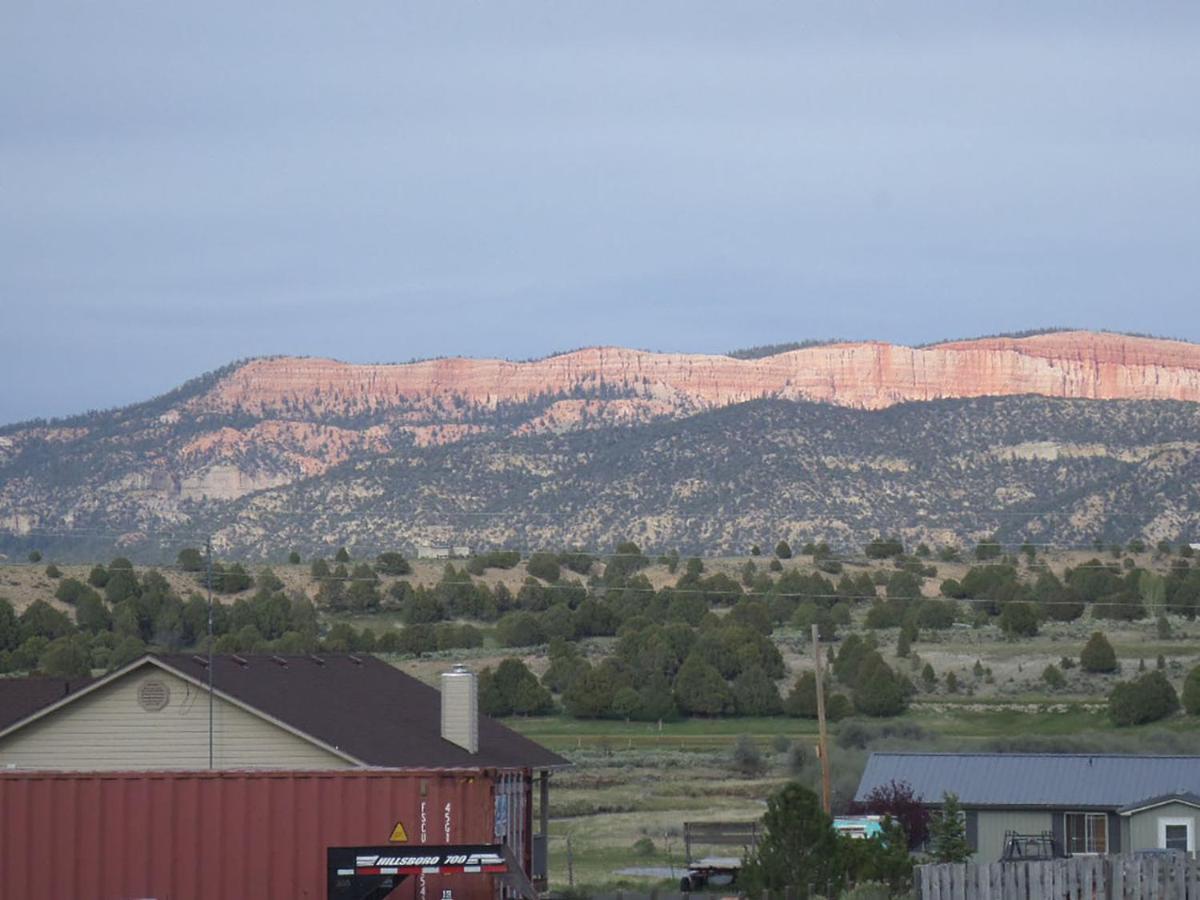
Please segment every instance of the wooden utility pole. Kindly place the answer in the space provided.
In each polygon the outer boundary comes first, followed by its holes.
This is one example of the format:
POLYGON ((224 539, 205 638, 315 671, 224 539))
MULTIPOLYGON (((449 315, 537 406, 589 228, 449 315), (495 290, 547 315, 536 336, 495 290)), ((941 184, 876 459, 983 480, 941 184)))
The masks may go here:
POLYGON ((815 668, 815 678, 819 732, 819 753, 822 775, 822 804, 826 815, 832 815, 831 793, 832 795, 830 762, 828 752, 828 742, 820 640, 818 625, 814 624, 812 628, 812 639, 815 668))

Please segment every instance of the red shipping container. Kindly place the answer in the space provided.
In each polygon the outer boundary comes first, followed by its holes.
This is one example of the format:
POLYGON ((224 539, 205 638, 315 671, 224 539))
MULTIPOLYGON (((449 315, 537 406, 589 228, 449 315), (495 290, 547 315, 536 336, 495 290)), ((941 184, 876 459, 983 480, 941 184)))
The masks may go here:
MULTIPOLYGON (((406 831, 407 845, 493 843, 495 839, 495 786, 516 773, 481 770, 405 771, 355 770, 311 772, 254 771, 94 773, 0 772, 0 900, 130 900, 137 897, 170 900, 235 900, 239 898, 323 898, 326 894, 326 849, 331 846, 387 845, 398 823, 406 831)), ((432 875, 408 879, 392 896, 406 900, 489 900, 495 896, 492 876, 476 875, 432 875)), ((521 836, 530 834, 529 804, 522 804, 521 836)))

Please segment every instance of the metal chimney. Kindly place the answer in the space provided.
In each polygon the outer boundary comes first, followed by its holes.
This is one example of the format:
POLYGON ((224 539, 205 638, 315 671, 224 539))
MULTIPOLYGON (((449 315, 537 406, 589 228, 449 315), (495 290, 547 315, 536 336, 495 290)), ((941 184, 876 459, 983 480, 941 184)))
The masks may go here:
POLYGON ((451 670, 440 675, 441 691, 441 737, 473 754, 478 752, 478 687, 476 675, 465 666, 458 663, 451 670))

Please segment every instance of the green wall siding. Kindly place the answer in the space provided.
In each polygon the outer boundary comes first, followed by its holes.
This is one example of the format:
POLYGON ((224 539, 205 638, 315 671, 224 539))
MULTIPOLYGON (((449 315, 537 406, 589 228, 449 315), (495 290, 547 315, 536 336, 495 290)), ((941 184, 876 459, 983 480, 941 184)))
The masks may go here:
POLYGON ((1129 832, 1133 850, 1159 847, 1158 822, 1159 818, 1187 819, 1191 821, 1193 840, 1197 839, 1196 829, 1200 824, 1200 810, 1184 804, 1170 803, 1150 809, 1129 816, 1129 832))
POLYGON ((1021 834, 1038 834, 1052 831, 1052 814, 1047 811, 978 810, 978 843, 974 861, 979 862, 994 862, 1000 860, 1004 847, 1004 836, 1007 831, 1014 831, 1021 834))

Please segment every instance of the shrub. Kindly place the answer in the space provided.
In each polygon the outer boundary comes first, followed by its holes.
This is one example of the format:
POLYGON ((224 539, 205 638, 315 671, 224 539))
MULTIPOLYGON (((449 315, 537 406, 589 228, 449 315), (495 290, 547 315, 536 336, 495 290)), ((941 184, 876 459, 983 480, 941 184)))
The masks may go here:
POLYGON ((923 846, 929 834, 930 813, 907 783, 894 781, 875 787, 867 796, 864 801, 851 804, 851 812, 855 814, 869 814, 889 816, 903 827, 910 849, 916 849, 923 846))
POLYGON ((412 573, 411 563, 400 553, 392 550, 379 554, 376 560, 375 569, 380 573, 392 576, 402 576, 412 573))
POLYGON ((1179 699, 1173 687, 1162 672, 1153 671, 1134 680, 1116 685, 1109 696, 1109 713, 1115 724, 1122 726, 1142 724, 1161 720, 1171 715, 1179 709, 1179 699))
POLYGON ((792 551, 790 546, 786 540, 780 540, 775 547, 775 556, 780 559, 790 559, 792 556, 792 551))
POLYGON ((532 646, 545 643, 547 639, 546 633, 537 617, 527 612, 514 612, 503 616, 496 625, 496 636, 499 643, 505 647, 513 647, 532 646))
POLYGON ((838 896, 843 880, 838 840, 830 819, 822 810, 816 794, 797 783, 790 783, 769 798, 762 839, 753 853, 749 855, 739 875, 740 889, 747 895, 753 896, 766 890, 779 891, 795 886, 820 885, 828 896, 838 896))
POLYGON ((1102 632, 1094 632, 1080 654, 1080 663, 1083 670, 1092 673, 1108 673, 1115 672, 1118 667, 1115 651, 1102 632))
POLYGON ((875 653, 862 664, 853 695, 854 708, 868 717, 888 717, 898 715, 908 707, 908 695, 903 680, 875 653))
POLYGON ((1057 666, 1050 664, 1044 670, 1042 674, 1043 681, 1053 690, 1060 690, 1066 685, 1066 679, 1062 672, 1057 666))
POLYGON ((738 735, 732 751, 732 761, 734 769, 741 774, 748 777, 757 777, 763 774, 767 768, 766 760, 752 737, 746 734, 738 735))
POLYGON ((982 561, 997 559, 1003 555, 1003 546, 997 539, 993 538, 980 542, 975 549, 975 556, 977 560, 982 561))
POLYGON ((926 663, 923 668, 921 674, 921 678, 923 683, 927 689, 932 689, 936 684, 936 674, 931 664, 926 663))
POLYGON ((71 635, 56 639, 50 643, 41 657, 39 667, 48 675, 68 679, 84 677, 91 674, 91 654, 88 640, 80 635, 71 635))
POLYGON ((550 582, 556 582, 560 576, 560 568, 557 555, 546 552, 534 552, 530 557, 526 566, 528 573, 532 576, 550 582))
POLYGON ((775 716, 781 714, 784 708, 776 686, 759 665, 751 665, 738 675, 733 684, 732 689, 736 708, 739 715, 748 716, 775 716))
MULTIPOLYGON (((788 716, 800 718, 816 719, 818 714, 817 706, 815 674, 809 670, 799 675, 784 704, 784 711, 788 716)), ((851 711, 851 705, 848 698, 843 694, 830 694, 826 684, 825 693, 826 718, 830 721, 837 721, 848 716, 851 711)))
POLYGON ((931 818, 930 831, 933 859, 940 863, 961 863, 970 858, 972 851, 967 840, 965 821, 962 815, 957 795, 947 792, 943 797, 942 808, 931 818))
POLYGON ((898 557, 904 554, 904 545, 899 539, 893 537, 889 538, 877 537, 864 547, 865 556, 872 559, 881 559, 898 557))
POLYGON ((1036 609, 1032 604, 1024 602, 1011 602, 1004 605, 1000 616, 999 623, 1005 634, 1011 637, 1032 637, 1038 633, 1038 615, 1036 609))
POLYGON ((581 660, 576 672, 564 690, 562 698, 565 709, 572 716, 578 718, 602 718, 612 714, 614 702, 618 689, 610 669, 604 666, 593 667, 581 660))
POLYGON ((494 672, 489 666, 479 676, 479 699, 481 710, 487 715, 537 715, 553 710, 553 701, 549 693, 522 661, 514 658, 507 658, 500 663, 494 672))
POLYGON ((49 641, 71 634, 75 628, 69 617, 40 599, 34 601, 19 617, 19 631, 22 642, 32 637, 42 637, 49 641))
POLYGON ((731 710, 734 705, 733 697, 720 673, 697 652, 692 652, 677 672, 674 688, 675 699, 679 709, 685 713, 707 716, 715 716, 731 710))
POLYGON ((61 577, 62 573, 54 563, 51 563, 46 566, 45 571, 46 576, 52 579, 58 579, 61 577))
POLYGON ((641 837, 632 845, 631 850, 636 856, 646 857, 654 855, 656 848, 652 839, 648 837, 641 837))
MULTIPOLYGON (((580 550, 568 550, 559 554, 558 561, 561 565, 578 574, 586 576, 590 573, 594 560, 591 555, 580 550)), ((507 569, 513 566, 502 566, 507 569)))
POLYGON ((204 570, 206 566, 206 560, 205 555, 197 548, 189 547, 180 550, 177 556, 176 565, 182 570, 186 572, 199 572, 204 570))

